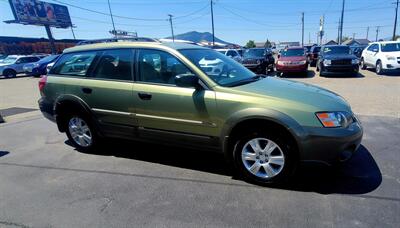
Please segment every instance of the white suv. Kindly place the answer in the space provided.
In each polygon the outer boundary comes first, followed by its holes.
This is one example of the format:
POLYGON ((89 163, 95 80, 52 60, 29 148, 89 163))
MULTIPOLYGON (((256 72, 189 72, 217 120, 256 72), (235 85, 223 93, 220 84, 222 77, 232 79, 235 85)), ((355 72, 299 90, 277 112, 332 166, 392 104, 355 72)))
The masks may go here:
POLYGON ((400 70, 400 41, 385 41, 383 42, 375 42, 370 44, 367 48, 363 50, 360 63, 363 70, 369 67, 375 68, 377 74, 380 75, 386 71, 395 70, 400 70))
POLYGON ((241 55, 240 54, 237 50, 233 49, 214 49, 217 51, 231 58, 240 63, 241 63, 242 59, 241 55))

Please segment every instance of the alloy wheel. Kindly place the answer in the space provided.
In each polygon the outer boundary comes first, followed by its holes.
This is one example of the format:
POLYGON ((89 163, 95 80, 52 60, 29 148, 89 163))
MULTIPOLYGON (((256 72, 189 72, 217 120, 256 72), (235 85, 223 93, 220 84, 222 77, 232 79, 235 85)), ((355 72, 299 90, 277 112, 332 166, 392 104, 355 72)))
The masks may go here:
POLYGON ((92 145, 92 134, 90 129, 87 123, 82 119, 78 117, 74 117, 70 119, 68 126, 69 132, 72 138, 76 144, 82 147, 88 147, 92 145))
POLYGON ((285 157, 283 152, 277 144, 271 140, 266 138, 253 138, 246 143, 243 147, 241 153, 242 161, 247 171, 257 177, 265 179, 270 179, 276 176, 283 170, 285 163, 285 157))

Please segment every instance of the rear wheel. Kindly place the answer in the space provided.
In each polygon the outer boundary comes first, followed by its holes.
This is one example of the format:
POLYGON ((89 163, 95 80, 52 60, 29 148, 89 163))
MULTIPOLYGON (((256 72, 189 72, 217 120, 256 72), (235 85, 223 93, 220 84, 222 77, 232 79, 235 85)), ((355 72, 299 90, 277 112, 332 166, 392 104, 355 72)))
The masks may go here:
POLYGON ((382 68, 382 64, 380 60, 378 60, 376 64, 376 69, 375 67, 376 71, 376 74, 381 75, 384 73, 382 68))
POLYGON ((3 73, 3 75, 7 78, 16 77, 16 73, 17 74, 14 70, 10 69, 6 69, 3 73))
POLYGON ((293 146, 288 139, 281 134, 272 134, 267 132, 255 131, 255 132, 248 134, 237 140, 234 149, 234 158, 235 166, 242 177, 249 181, 261 184, 276 184, 281 183, 288 179, 294 168, 294 157, 292 152, 293 146))
POLYGON ((66 128, 66 133, 70 141, 78 150, 84 152, 93 150, 97 145, 97 135, 89 119, 85 115, 78 113, 74 113, 69 115, 65 119, 66 128))

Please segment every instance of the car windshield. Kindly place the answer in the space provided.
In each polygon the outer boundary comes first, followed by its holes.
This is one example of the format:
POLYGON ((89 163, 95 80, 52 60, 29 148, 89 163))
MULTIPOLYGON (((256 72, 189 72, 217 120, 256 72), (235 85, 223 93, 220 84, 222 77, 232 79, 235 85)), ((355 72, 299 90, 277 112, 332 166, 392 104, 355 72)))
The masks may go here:
POLYGON ((12 64, 16 62, 17 58, 15 57, 8 57, 2 60, 4 61, 0 62, 3 64, 12 64))
POLYGON ((326 54, 350 54, 351 52, 350 48, 347 46, 332 46, 328 47, 324 47, 323 52, 326 54))
POLYGON ((314 47, 313 52, 314 53, 315 53, 319 52, 321 47, 314 47))
POLYGON ((48 56, 38 61, 38 63, 46 63, 54 61, 58 56, 59 55, 50 55, 52 56, 48 56))
POLYGON ((243 57, 246 58, 263 57, 265 53, 265 49, 246 49, 243 54, 243 57))
POLYGON ((382 45, 381 43, 381 48, 382 52, 391 52, 400 51, 400 43, 383 43, 382 45))
POLYGON ((304 49, 286 49, 281 51, 281 56, 303 56, 304 54, 304 49))
POLYGON ((208 49, 184 49, 179 51, 194 64, 212 79, 213 81, 222 86, 230 87, 252 82, 259 79, 255 74, 234 60, 216 51, 208 49))

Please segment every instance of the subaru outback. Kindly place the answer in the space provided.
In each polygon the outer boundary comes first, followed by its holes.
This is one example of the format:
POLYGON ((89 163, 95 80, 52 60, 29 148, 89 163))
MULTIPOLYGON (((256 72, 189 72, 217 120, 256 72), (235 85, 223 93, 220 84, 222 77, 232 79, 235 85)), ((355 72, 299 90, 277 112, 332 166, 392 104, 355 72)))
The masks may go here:
POLYGON ((363 132, 360 123, 345 100, 337 94, 308 84, 255 74, 229 57, 210 49, 189 44, 148 42, 121 42, 83 45, 66 49, 53 66, 48 74, 39 81, 40 96, 39 105, 44 116, 56 123, 60 132, 65 132, 74 146, 80 151, 93 151, 105 137, 121 138, 194 148, 198 151, 214 150, 223 153, 245 179, 262 184, 278 183, 287 179, 300 161, 316 161, 328 164, 333 164, 350 158, 360 144, 363 132), (222 62, 221 72, 208 71, 201 62, 205 60, 222 62))

